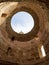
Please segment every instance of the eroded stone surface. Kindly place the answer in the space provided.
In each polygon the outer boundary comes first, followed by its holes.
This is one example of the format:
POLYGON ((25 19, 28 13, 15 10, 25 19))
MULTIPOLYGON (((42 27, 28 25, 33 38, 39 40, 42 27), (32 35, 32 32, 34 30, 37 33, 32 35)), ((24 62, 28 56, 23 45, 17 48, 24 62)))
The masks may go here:
MULTIPOLYGON (((0 61, 0 63, 2 63, 4 65, 4 64, 9 65, 9 64, 16 65, 14 64, 21 65, 47 65, 45 64, 49 65, 49 30, 48 25, 49 27, 49 21, 48 23, 49 20, 48 13, 49 15, 47 7, 44 7, 47 5, 43 6, 45 9, 43 9, 41 3, 40 3, 36 1, 30 2, 32 1, 29 2, 8 2, 0 3, 0 60, 4 60, 2 61, 0 61), (24 41, 20 41, 16 39, 15 41, 15 38, 12 42, 11 37, 12 37, 14 36, 11 36, 15 34, 10 32, 9 33, 10 26, 8 23, 9 27, 8 31, 7 33, 6 26, 7 24, 5 23, 11 20, 9 20, 10 18, 14 13, 15 12, 16 12, 18 8, 18 11, 21 11, 21 6, 23 10, 23 7, 31 8, 29 9, 30 14, 32 11, 31 12, 30 9, 35 10, 33 11, 38 15, 39 21, 39 26, 40 28, 37 34, 36 33, 37 37, 36 35, 33 39, 26 41, 22 42, 24 41), (41 59, 40 58, 38 50, 38 46, 41 46, 39 45, 44 45, 44 46, 46 53, 47 56, 41 59), (7 17, 2 17, 2 15, 1 17, 2 13, 6 13, 7 15, 7 17), (11 33, 12 35, 9 34, 11 33), (10 35, 10 38, 9 36, 10 35), (6 62, 7 61, 9 62, 6 62)), ((27 10, 26 8, 25 11, 27 10)), ((34 17, 36 17, 35 15, 34 17)))

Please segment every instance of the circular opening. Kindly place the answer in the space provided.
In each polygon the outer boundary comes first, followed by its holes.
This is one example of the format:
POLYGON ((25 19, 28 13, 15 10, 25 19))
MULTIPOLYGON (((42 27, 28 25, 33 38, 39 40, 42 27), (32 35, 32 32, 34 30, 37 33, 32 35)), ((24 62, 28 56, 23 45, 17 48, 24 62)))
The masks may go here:
POLYGON ((11 21, 11 26, 14 32, 15 31, 17 33, 21 34, 25 34, 30 32, 34 27, 34 20, 32 16, 27 12, 21 11, 22 12, 18 12, 12 16, 11 21))

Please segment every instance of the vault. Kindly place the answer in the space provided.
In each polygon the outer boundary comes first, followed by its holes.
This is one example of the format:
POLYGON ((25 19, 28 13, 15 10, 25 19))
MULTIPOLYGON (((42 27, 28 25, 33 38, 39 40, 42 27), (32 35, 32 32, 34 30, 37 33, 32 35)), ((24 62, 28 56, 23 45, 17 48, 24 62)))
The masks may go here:
MULTIPOLYGON (((44 65, 45 65, 43 62, 43 61, 46 62, 46 61, 48 59, 48 55, 49 53, 47 50, 46 52, 47 48, 46 45, 48 44, 49 36, 49 27, 48 29, 49 23, 49 16, 48 18, 49 15, 48 10, 45 4, 43 5, 40 4, 42 3, 35 1, 31 2, 27 2, 23 1, 25 2, 4 2, 0 3, 0 59, 6 61, 10 62, 11 63, 15 63, 19 65, 19 64, 22 65, 37 65, 41 64, 42 65, 42 62, 43 64, 44 65), (35 23, 34 27, 29 33, 23 34, 19 34, 13 31, 11 27, 11 19, 14 14, 18 12, 20 12, 23 11, 30 13, 33 17, 35 22, 33 23, 35 23), (40 48, 42 44, 44 47, 46 55, 45 57, 39 58, 41 57, 40 48), (47 59, 45 60, 43 59, 47 59)), ((48 61, 47 62, 48 64, 48 61)))

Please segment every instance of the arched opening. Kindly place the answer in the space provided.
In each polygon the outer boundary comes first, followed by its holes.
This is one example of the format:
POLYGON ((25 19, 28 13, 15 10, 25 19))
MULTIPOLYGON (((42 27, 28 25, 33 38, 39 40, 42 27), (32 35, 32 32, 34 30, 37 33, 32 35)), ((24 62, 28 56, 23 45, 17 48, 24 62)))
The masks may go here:
POLYGON ((45 57, 46 55, 45 50, 43 44, 41 47, 42 56, 45 57))
POLYGON ((38 47, 38 50, 40 58, 42 58, 46 56, 46 53, 43 45, 40 44, 38 47))

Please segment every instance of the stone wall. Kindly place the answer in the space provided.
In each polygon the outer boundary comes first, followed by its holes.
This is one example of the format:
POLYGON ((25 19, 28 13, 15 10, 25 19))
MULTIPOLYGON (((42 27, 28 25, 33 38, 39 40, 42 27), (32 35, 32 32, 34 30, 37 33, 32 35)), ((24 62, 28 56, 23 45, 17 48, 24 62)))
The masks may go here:
MULTIPOLYGON (((47 6, 44 4, 44 5, 40 2, 38 2, 35 0, 30 1, 30 0, 29 1, 27 0, 27 2, 15 2, 17 3, 13 2, 15 3, 9 2, 1 3, 0 6, 0 65, 11 65, 9 64, 14 65, 49 65, 49 29, 47 24, 49 24, 49 16, 48 18, 49 15, 47 6), (21 11, 22 10, 27 11, 32 14, 34 14, 35 20, 36 21, 40 20, 39 21, 39 25, 38 23, 39 27, 37 25, 35 28, 36 33, 37 31, 36 36, 33 32, 34 36, 32 39, 32 35, 29 34, 31 33, 27 34, 30 35, 29 37, 27 36, 24 42, 24 37, 26 36, 22 36, 21 34, 21 36, 17 34, 16 36, 15 32, 13 32, 11 28, 9 23, 6 22, 10 22, 11 16, 16 12, 21 11), (46 54, 46 57, 40 58, 38 50, 38 46, 41 45, 39 44, 44 45, 45 50, 46 54), (10 39, 13 37, 14 34, 14 40, 10 39), (36 16, 35 14, 36 12, 36 16), (36 17, 37 15, 37 19, 36 17), (31 40, 30 38, 31 36, 31 40)), ((25 0, 20 0, 23 1, 25 0)), ((45 2, 47 1, 42 1, 45 2)))

